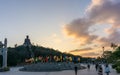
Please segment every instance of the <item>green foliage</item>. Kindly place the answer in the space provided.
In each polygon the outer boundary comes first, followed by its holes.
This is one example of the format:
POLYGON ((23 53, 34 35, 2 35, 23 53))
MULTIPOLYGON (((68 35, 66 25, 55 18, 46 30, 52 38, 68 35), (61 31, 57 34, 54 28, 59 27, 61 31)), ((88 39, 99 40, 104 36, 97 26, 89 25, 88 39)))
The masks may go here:
POLYGON ((115 69, 117 66, 116 64, 113 64, 112 67, 113 68, 115 69))
POLYGON ((120 59, 120 47, 116 47, 114 51, 111 53, 110 52, 106 54, 108 54, 108 55, 104 57, 108 59, 106 60, 111 63, 116 63, 117 60, 120 59))
POLYGON ((6 68, 0 68, 0 72, 10 71, 9 70, 11 69, 8 67, 4 67, 6 68))
POLYGON ((115 63, 111 66, 115 69, 116 69, 117 72, 120 73, 120 61, 116 61, 116 63, 115 63))
POLYGON ((113 53, 109 56, 109 61, 110 59, 112 63, 113 61, 113 63, 112 67, 115 68, 118 73, 120 73, 120 47, 116 47, 113 53))
MULTIPOLYGON (((31 56, 31 53, 28 47, 26 47, 22 45, 21 45, 19 46, 18 46, 14 48, 9 47, 8 50, 8 59, 7 63, 8 61, 8 66, 15 66, 20 64, 24 64, 25 63, 25 59, 31 58, 30 54, 31 56)), ((31 48, 32 51, 34 55, 34 57, 43 56, 43 57, 50 56, 55 56, 53 55, 62 56, 60 55, 67 56, 74 56, 74 55, 67 53, 63 53, 57 50, 55 50, 51 48, 44 48, 46 47, 32 45, 31 48)), ((2 56, 0 56, 0 65, 2 65, 2 56)), ((80 58, 82 57, 78 56, 76 57, 80 57, 80 58)))
POLYGON ((116 59, 120 59, 120 47, 118 47, 113 53, 113 55, 116 59))
POLYGON ((120 66, 120 61, 118 61, 114 64, 117 66, 120 66))
POLYGON ((120 73, 120 66, 117 66, 116 69, 117 72, 120 73))
POLYGON ((13 66, 17 65, 18 53, 14 48, 8 48, 8 66, 12 65, 13 66))
POLYGON ((11 69, 8 67, 3 68, 4 71, 9 71, 11 69))

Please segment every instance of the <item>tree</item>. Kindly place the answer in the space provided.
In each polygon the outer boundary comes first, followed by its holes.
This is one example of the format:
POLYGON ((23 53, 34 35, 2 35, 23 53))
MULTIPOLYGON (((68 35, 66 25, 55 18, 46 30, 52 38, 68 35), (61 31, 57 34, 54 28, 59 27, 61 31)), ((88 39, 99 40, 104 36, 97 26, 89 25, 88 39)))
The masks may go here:
POLYGON ((107 55, 107 60, 109 60, 111 62, 115 62, 120 59, 120 47, 116 47, 114 51, 112 52, 108 52, 107 55))
POLYGON ((104 55, 103 58, 104 58, 106 62, 110 62, 111 60, 110 56, 112 55, 112 51, 104 51, 104 55), (109 60, 109 58, 110 58, 110 59, 109 60))

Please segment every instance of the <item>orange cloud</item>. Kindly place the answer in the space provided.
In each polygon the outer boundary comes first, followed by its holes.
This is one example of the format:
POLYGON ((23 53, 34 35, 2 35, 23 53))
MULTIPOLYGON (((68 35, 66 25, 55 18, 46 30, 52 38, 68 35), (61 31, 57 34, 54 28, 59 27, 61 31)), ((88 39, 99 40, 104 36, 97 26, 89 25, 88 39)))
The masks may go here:
POLYGON ((92 52, 88 52, 90 53, 82 53, 81 56, 86 57, 97 57, 101 55, 98 53, 92 52))
MULTIPOLYGON (((92 45, 96 44, 100 46, 97 47, 104 46, 109 47, 111 43, 115 43, 119 44, 120 42, 119 38, 120 36, 120 14, 119 16, 120 12, 120 1, 118 0, 92 0, 91 4, 89 6, 86 10, 85 12, 85 16, 84 17, 73 20, 71 23, 65 25, 63 29, 64 33, 69 37, 73 37, 76 41, 77 38, 79 43, 80 41, 80 46, 82 45, 86 47, 86 45, 89 45, 93 47, 92 45), (93 27, 99 24, 101 24, 101 27, 104 23, 105 24, 111 25, 109 27, 105 29, 104 33, 106 33, 107 31, 107 35, 105 36, 99 36, 102 35, 103 33, 91 34, 91 32, 89 31, 91 27, 93 27), (100 34, 100 35, 96 35, 99 34, 100 34)), ((93 53, 91 52, 90 54, 88 52, 88 54, 86 53, 86 55, 91 55, 95 53, 93 51, 93 53)), ((77 53, 77 52, 81 50, 76 50, 75 52, 77 53)), ((82 49, 81 52, 83 52, 82 49)), ((84 56, 85 54, 85 53, 83 54, 84 56)), ((86 50, 87 52, 87 49, 86 50)))
POLYGON ((85 44, 93 42, 91 41, 93 40, 98 37, 95 35, 90 35, 90 32, 88 30, 92 23, 92 22, 87 21, 87 19, 79 18, 81 19, 74 20, 69 24, 64 26, 63 28, 63 32, 68 36, 79 39, 81 44, 85 44))
POLYGON ((89 51, 93 49, 89 47, 88 48, 78 49, 69 51, 72 52, 80 52, 89 51))
POLYGON ((102 55, 102 51, 103 51, 101 48, 101 47, 96 48, 98 47, 90 48, 92 47, 87 47, 85 48, 73 50, 72 49, 69 53, 76 55, 79 55, 85 57, 97 57, 102 55))
MULTIPOLYGON (((120 5, 120 1, 116 0, 92 0, 92 1, 85 13, 86 15, 84 17, 73 20, 72 22, 64 26, 63 30, 66 35, 72 37, 76 39, 80 39, 79 40, 80 43, 85 45, 86 44, 92 44, 97 43, 101 45, 102 44, 106 44, 111 42, 115 42, 120 43, 119 39, 117 38, 120 37, 120 28, 119 30, 120 26, 120 14, 119 16, 120 10, 119 11, 120 5), (108 34, 107 37, 103 37, 93 34, 95 35, 91 35, 91 32, 89 30, 91 26, 96 26, 96 24, 107 24, 111 25, 111 28, 108 28, 106 29, 108 34)), ((102 35, 102 33, 97 33, 100 34, 102 35)))

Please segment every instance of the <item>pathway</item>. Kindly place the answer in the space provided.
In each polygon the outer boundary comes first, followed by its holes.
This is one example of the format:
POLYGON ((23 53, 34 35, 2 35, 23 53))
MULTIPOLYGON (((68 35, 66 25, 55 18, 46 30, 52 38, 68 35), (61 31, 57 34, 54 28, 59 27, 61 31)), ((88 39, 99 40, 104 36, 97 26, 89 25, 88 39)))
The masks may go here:
MULTIPOLYGON (((74 70, 69 70, 54 72, 22 72, 17 70, 21 67, 15 67, 17 68, 13 67, 15 68, 11 68, 11 70, 7 72, 0 72, 0 75, 75 75, 74 70)), ((92 65, 90 69, 91 70, 83 69, 85 70, 80 70, 78 71, 78 75, 98 75, 94 67, 94 65, 92 65)), ((116 75, 120 75, 120 74, 117 74, 115 70, 113 69, 111 69, 111 71, 110 75, 116 75)), ((105 73, 102 75, 107 75, 105 73)), ((86 65, 85 64, 85 66, 86 66, 86 65)))

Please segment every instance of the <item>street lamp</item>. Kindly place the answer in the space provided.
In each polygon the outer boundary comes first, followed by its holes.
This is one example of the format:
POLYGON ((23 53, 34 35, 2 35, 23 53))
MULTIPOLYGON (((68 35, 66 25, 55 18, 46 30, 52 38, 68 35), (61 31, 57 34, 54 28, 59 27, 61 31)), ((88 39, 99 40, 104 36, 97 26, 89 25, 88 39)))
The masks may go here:
POLYGON ((104 56, 104 47, 102 47, 103 49, 103 58, 104 56))

